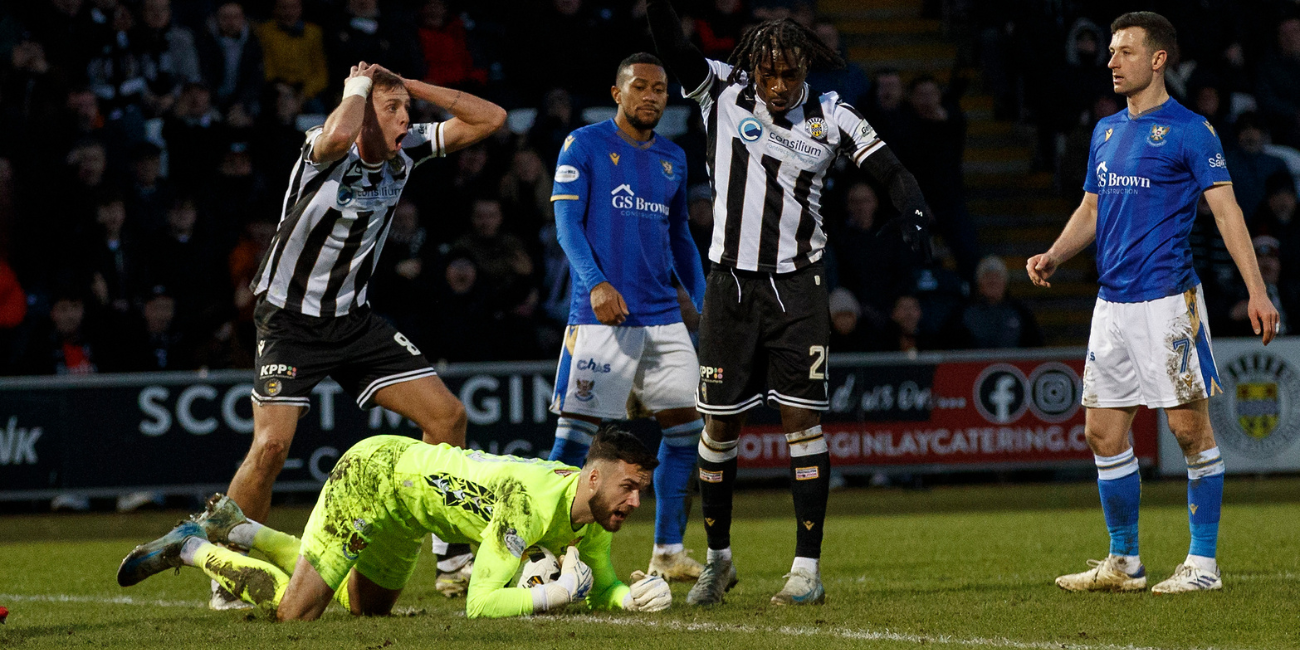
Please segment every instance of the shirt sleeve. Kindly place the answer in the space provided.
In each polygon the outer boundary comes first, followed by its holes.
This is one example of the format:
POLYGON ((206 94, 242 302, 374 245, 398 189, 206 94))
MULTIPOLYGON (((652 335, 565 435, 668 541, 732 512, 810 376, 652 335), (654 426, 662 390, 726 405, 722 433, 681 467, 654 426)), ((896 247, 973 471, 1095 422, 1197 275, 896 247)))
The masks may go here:
POLYGON ((407 135, 402 141, 402 148, 413 160, 416 166, 432 158, 445 156, 444 139, 444 123, 438 122, 436 123, 428 123, 412 124, 408 129, 407 135))
POLYGON ((1184 162, 1202 190, 1221 184, 1230 184, 1232 180, 1224 156, 1222 146, 1215 131, 1207 120, 1184 127, 1191 130, 1182 137, 1184 162))
POLYGON ((558 241, 572 266, 588 290, 605 281, 605 276, 599 267, 583 227, 586 215, 591 181, 591 169, 581 143, 577 142, 575 132, 567 137, 560 153, 554 179, 551 199, 554 205, 558 241))
POLYGON ((690 297, 697 311, 702 313, 705 282, 700 256, 690 232, 687 196, 686 171, 683 163, 682 181, 672 199, 670 209, 669 228, 670 244, 673 256, 675 272, 682 286, 690 297))
POLYGON ((315 126, 308 130, 305 135, 305 140, 302 151, 302 157, 305 162, 319 168, 329 163, 316 163, 312 158, 314 147, 318 139, 323 133, 323 126, 315 126))
POLYGON ((540 538, 541 525, 536 516, 537 508, 527 502, 528 494, 521 490, 502 497, 494 507, 492 519, 484 530, 480 545, 475 555, 474 566, 467 593, 466 614, 467 618, 496 618, 525 615, 534 612, 533 592, 529 589, 507 586, 520 566, 525 549, 540 538))
POLYGON ((1099 188, 1096 175, 1095 157, 1097 146, 1097 133, 1102 127, 1100 122, 1095 127, 1090 139, 1088 161, 1084 178, 1083 190, 1087 193, 1097 194, 1099 188))
POLYGON ((588 533, 577 545, 581 560, 593 571, 593 585, 586 598, 588 607, 595 610, 621 609, 624 598, 631 588, 618 580, 610 556, 612 534, 594 524, 588 524, 588 533))
POLYGON ((696 101, 706 108, 713 102, 715 85, 725 85, 733 69, 731 65, 723 62, 711 59, 705 59, 708 66, 708 72, 704 80, 695 89, 682 88, 683 97, 696 101))
MULTIPOLYGON (((830 128, 837 128, 840 133, 840 148, 853 162, 857 166, 861 166, 868 156, 883 148, 885 144, 874 129, 854 107, 837 99, 834 104, 834 109, 831 117, 833 124, 830 128)), ((811 97, 808 101, 814 101, 811 97)))

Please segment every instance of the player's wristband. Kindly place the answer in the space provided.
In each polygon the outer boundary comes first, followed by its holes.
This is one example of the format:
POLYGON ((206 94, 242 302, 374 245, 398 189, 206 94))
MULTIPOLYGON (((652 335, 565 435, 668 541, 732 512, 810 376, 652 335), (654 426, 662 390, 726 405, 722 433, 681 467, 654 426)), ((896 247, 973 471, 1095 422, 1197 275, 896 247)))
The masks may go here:
POLYGON ((557 582, 542 584, 530 588, 533 604, 533 613, 540 613, 562 608, 571 602, 572 597, 570 591, 557 582))
POLYGON ((343 94, 344 99, 350 96, 357 96, 363 99, 367 98, 372 87, 373 81, 370 77, 361 76, 350 78, 346 81, 343 94))

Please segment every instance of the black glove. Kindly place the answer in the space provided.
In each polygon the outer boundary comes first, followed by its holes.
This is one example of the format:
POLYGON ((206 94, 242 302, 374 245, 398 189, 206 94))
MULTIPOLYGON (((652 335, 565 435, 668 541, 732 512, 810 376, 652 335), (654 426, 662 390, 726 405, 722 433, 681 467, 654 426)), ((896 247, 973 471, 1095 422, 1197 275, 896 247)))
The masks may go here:
POLYGON ((897 217, 884 225, 877 236, 881 235, 892 228, 897 227, 903 241, 910 246, 913 252, 917 253, 923 263, 929 263, 934 258, 928 226, 930 221, 920 209, 915 209, 912 214, 905 214, 897 217))

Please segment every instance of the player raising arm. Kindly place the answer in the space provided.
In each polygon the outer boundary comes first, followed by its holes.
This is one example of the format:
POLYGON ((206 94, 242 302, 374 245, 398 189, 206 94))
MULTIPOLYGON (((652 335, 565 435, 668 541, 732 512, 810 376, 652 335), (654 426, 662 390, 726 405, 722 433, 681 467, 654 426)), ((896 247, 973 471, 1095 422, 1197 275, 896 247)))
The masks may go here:
POLYGON ((326 482, 301 540, 247 519, 231 499, 218 495, 210 500, 206 511, 184 522, 163 537, 133 549, 119 567, 118 583, 129 587, 154 574, 182 566, 196 566, 244 600, 274 613, 279 620, 316 620, 333 598, 356 615, 387 615, 414 572, 423 538, 432 532, 448 542, 478 545, 477 558, 468 591, 466 614, 469 618, 514 616, 553 610, 584 599, 590 608, 660 611, 671 605, 671 593, 664 579, 652 576, 627 587, 616 578, 610 557, 612 535, 639 505, 639 495, 658 462, 634 435, 608 426, 596 435, 582 470, 552 462, 495 455, 443 445, 432 446, 401 436, 376 436, 358 443, 341 457, 326 482), (507 586, 525 558, 525 549, 535 545, 565 557, 558 580, 526 588, 507 586), (259 550, 269 561, 250 558, 213 542, 259 550))
MULTIPOLYGON (((352 69, 341 101, 322 126, 309 130, 283 199, 277 232, 249 288, 258 299, 254 311, 257 339, 255 366, 257 373, 252 393, 254 428, 251 448, 231 482, 228 493, 251 517, 264 520, 269 511, 273 484, 289 452, 300 416, 310 405, 311 392, 326 376, 333 377, 363 410, 378 405, 406 416, 422 429, 426 442, 463 445, 466 428, 465 407, 448 391, 419 349, 393 326, 370 311, 366 292, 402 192, 416 166, 484 139, 504 123, 505 111, 496 105, 462 92, 402 78, 377 65, 361 62, 352 69), (412 97, 444 107, 453 117, 440 123, 409 124, 409 108, 412 97)), ((215 610, 239 605, 239 601, 215 588, 210 604, 215 610)))
POLYGON ((730 550, 730 527, 738 441, 747 410, 766 402, 778 409, 790 454, 790 475, 796 519, 796 554, 785 587, 770 599, 773 605, 823 603, 825 594, 819 564, 830 480, 828 447, 820 426, 820 413, 829 408, 827 357, 830 332, 827 282, 822 260, 826 239, 819 208, 826 172, 842 154, 886 187, 899 213, 903 239, 924 255, 928 250, 928 210, 915 180, 856 109, 841 101, 835 92, 815 93, 805 82, 810 65, 843 65, 842 59, 807 28, 791 20, 766 21, 746 33, 727 63, 707 59, 689 43, 669 0, 650 0, 647 13, 658 53, 689 97, 700 104, 709 139, 706 157, 713 196, 714 226, 709 255, 712 262, 700 326, 699 379, 695 404, 708 419, 697 450, 709 560, 686 600, 691 604, 718 604, 737 577, 730 550))
POLYGON ((1177 59, 1176 32, 1167 19, 1152 12, 1131 12, 1113 21, 1110 64, 1115 92, 1127 96, 1126 110, 1100 120, 1094 131, 1084 198, 1051 249, 1026 261, 1032 282, 1045 288, 1057 268, 1095 240, 1100 289, 1093 317, 1083 380, 1082 403, 1086 410, 1086 437, 1095 455, 1102 506, 1111 541, 1109 556, 1085 572, 1057 577, 1057 586, 1071 591, 1130 591, 1146 589, 1146 572, 1138 554, 1139 473, 1128 435, 1137 405, 1163 409, 1186 458, 1191 542, 1187 558, 1168 579, 1153 587, 1154 593, 1172 593, 1222 588, 1216 556, 1224 467, 1208 418, 1208 398, 1222 392, 1213 358, 1200 281, 1194 273, 1188 240, 1200 195, 1204 193, 1226 245, 1250 291, 1249 312, 1255 331, 1267 346, 1279 329, 1279 315, 1269 300, 1216 134, 1209 122, 1172 99, 1165 89, 1164 70, 1177 59))

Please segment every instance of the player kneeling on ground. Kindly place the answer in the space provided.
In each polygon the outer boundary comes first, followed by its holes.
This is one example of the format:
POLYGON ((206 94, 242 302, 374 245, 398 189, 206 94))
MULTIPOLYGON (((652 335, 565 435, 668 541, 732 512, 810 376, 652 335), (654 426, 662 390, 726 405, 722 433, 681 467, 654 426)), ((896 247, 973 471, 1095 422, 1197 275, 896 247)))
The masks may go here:
POLYGON ((640 504, 640 493, 658 462, 632 434, 607 426, 597 434, 581 471, 559 463, 490 454, 396 436, 376 436, 360 442, 341 457, 324 486, 301 540, 247 519, 231 499, 218 495, 210 500, 207 509, 160 538, 135 548, 119 567, 118 583, 128 587, 154 574, 182 566, 196 566, 244 600, 274 612, 278 620, 317 619, 333 598, 358 615, 387 615, 414 571, 422 539, 431 532, 447 542, 478 545, 475 568, 468 590, 467 614, 470 618, 511 616, 553 610, 585 598, 590 608, 661 611, 672 603, 668 584, 658 577, 646 578, 629 587, 617 580, 610 558, 612 534, 640 504), (554 550, 568 547, 558 579, 527 588, 507 587, 530 546, 554 550), (268 560, 252 559, 218 544, 259 550, 268 560))

